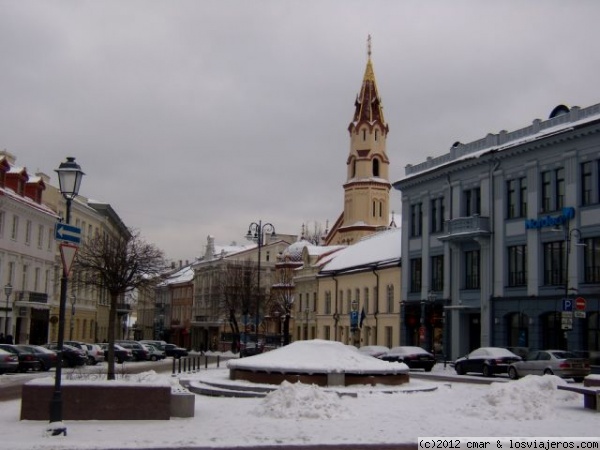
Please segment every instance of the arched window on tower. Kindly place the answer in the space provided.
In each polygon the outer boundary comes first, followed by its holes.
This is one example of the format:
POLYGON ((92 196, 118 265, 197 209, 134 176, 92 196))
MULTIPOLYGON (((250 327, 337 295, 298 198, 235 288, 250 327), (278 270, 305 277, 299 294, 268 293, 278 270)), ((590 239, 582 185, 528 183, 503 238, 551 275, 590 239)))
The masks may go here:
POLYGON ((383 203, 381 200, 379 203, 379 217, 383 217, 383 203))
POLYGON ((373 200, 372 207, 372 216, 375 217, 376 217, 376 202, 377 201, 373 200))
POLYGON ((354 178, 356 175, 356 160, 354 160, 352 161, 351 178, 354 178))
POLYGON ((378 139, 378 129, 375 129, 374 136, 375 141, 379 140, 378 139))
POLYGON ((364 127, 362 131, 363 137, 363 141, 367 140, 366 139, 366 130, 364 127))
POLYGON ((373 176, 378 177, 380 176, 379 164, 379 160, 376 158, 374 158, 372 164, 372 168, 373 176))

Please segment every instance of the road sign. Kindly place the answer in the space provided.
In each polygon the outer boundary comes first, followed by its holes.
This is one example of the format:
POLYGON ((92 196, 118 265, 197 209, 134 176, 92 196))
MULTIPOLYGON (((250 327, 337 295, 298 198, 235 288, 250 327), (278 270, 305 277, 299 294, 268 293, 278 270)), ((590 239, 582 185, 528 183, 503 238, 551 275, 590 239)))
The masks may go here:
POLYGON ((586 313, 585 311, 581 311, 577 310, 578 311, 574 311, 574 317, 577 318, 586 318, 586 313))
POLYGON ((81 239, 81 229, 78 227, 72 226, 64 223, 58 222, 55 228, 55 239, 57 240, 69 242, 75 244, 79 244, 81 239))
POLYGON ((562 330, 572 330, 573 325, 573 321, 572 312, 563 312, 562 315, 561 322, 561 326, 562 330))
POLYGON ((573 299, 563 298, 563 311, 572 311, 573 309, 573 299))
POLYGON ((586 302, 585 298, 581 297, 577 297, 575 300, 575 306, 576 310, 581 311, 585 311, 586 307, 586 302))
POLYGON ((66 244, 64 243, 59 245, 60 249, 61 257, 63 264, 63 273, 66 278, 68 275, 78 249, 78 246, 71 244, 66 244))

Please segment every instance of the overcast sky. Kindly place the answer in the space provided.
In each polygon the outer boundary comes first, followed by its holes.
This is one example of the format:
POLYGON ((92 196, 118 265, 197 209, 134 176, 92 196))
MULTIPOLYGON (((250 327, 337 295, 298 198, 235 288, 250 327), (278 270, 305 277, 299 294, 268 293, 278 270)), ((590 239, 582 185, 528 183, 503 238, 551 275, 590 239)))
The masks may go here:
MULTIPOLYGON (((68 156, 74 156, 86 174, 80 194, 110 203, 128 226, 139 229, 144 238, 163 250, 170 260, 190 260, 204 253, 207 235, 214 235, 217 244, 242 243, 252 221, 271 222, 279 233, 300 234, 302 223, 332 224, 342 211, 349 141, 348 129, 367 60, 366 39, 372 34, 372 61, 390 132, 387 143, 392 183, 404 177, 404 167, 447 152, 454 141, 466 143, 491 133, 525 127, 535 118, 545 119, 557 104, 585 107, 600 102, 599 1, 543 1, 327 1, 202 1, 170 0, 36 1, 0 0, 0 148, 10 151, 29 172, 45 171, 57 185, 54 169, 68 156)), ((400 211, 400 192, 392 194, 392 210, 400 211)))

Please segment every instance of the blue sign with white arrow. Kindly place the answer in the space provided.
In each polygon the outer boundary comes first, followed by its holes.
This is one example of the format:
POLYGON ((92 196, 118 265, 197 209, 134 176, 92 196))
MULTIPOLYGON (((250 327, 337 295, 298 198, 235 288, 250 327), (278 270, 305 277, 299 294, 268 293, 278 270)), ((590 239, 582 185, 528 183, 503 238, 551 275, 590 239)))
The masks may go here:
POLYGON ((81 240, 81 228, 73 226, 63 223, 56 223, 55 232, 55 239, 57 240, 64 241, 76 244, 79 244, 81 240))

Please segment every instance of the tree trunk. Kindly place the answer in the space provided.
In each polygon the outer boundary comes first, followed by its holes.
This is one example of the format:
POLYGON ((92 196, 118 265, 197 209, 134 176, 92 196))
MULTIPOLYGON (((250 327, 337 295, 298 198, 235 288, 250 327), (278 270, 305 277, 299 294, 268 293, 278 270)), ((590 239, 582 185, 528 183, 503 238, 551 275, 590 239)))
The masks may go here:
POLYGON ((111 293, 110 298, 109 320, 108 323, 108 365, 107 380, 115 380, 115 363, 114 352, 115 334, 115 330, 117 307, 118 295, 111 293))

